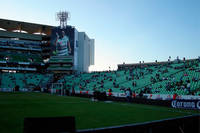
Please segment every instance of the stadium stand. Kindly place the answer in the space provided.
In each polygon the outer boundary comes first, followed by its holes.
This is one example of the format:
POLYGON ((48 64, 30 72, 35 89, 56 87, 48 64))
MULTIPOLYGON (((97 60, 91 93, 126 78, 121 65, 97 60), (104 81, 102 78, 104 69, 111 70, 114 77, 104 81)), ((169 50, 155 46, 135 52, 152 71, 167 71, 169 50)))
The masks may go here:
POLYGON ((199 95, 199 73, 195 73, 199 70, 199 62, 195 61, 189 61, 186 63, 182 62, 178 63, 172 63, 165 65, 148 66, 143 68, 128 69, 124 70, 113 71, 101 72, 91 73, 79 74, 81 75, 66 76, 62 79, 57 82, 63 83, 67 83, 66 84, 71 87, 73 86, 76 91, 95 91, 95 90, 108 92, 110 89, 114 92, 121 93, 125 92, 126 89, 129 88, 136 93, 140 94, 140 92, 152 94, 173 94, 177 93, 179 95, 199 95), (173 87, 168 88, 170 81, 170 86, 172 81, 177 83, 173 87), (178 81, 179 83, 182 77, 183 82, 182 86, 178 85, 178 81), (189 83, 191 81, 189 89, 189 83), (71 78, 71 81, 68 80, 71 78), (189 79, 189 81, 186 80, 189 79), (188 74, 186 75, 183 74, 188 74))
POLYGON ((46 83, 50 77, 51 75, 52 74, 43 75, 45 74, 33 73, 2 73, 1 83, 2 83, 0 87, 3 89, 12 89, 16 86, 19 86, 19 89, 22 90, 27 89, 25 90, 30 90, 30 91, 34 89, 34 88, 38 86, 42 87, 43 83, 46 83))
MULTIPOLYGON (((196 95, 196 96, 200 95, 200 72, 199 61, 195 60, 189 60, 186 62, 173 62, 166 64, 154 64, 149 66, 145 66, 114 71, 97 72, 89 73, 85 73, 70 75, 64 75, 56 76, 52 74, 46 74, 36 73, 38 74, 30 73, 2 73, 1 80, 1 88, 13 88, 17 85, 22 89, 26 89, 31 87, 39 86, 42 88, 47 88, 48 84, 50 86, 53 84, 62 84, 65 89, 72 91, 73 88, 77 93, 84 92, 92 92, 96 91, 105 92, 109 93, 110 92, 117 94, 118 93, 125 93, 127 89, 131 88, 130 89, 133 93, 140 94, 140 93, 147 94, 167 94, 174 95, 172 94, 183 95, 196 95)), ((62 89, 58 87, 57 89, 62 89)))

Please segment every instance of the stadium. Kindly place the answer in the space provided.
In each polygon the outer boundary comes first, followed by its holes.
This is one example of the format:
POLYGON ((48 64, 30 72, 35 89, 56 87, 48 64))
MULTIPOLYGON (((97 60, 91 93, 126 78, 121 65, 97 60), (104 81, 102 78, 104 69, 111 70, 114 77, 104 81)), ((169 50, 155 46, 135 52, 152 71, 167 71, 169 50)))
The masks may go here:
POLYGON ((79 32, 75 27, 67 24, 68 12, 59 12, 57 15, 60 22, 60 26, 52 26, 20 21, 4 19, 0 19, 0 117, 0 132, 5 133, 16 133, 51 132, 62 133, 66 132, 93 133, 156 133, 161 132, 166 133, 170 132, 183 133, 187 133, 191 132, 196 133, 200 132, 200 118, 199 114, 200 108, 200 57, 192 59, 179 59, 179 56, 173 61, 170 56, 167 61, 143 62, 129 64, 125 63, 119 64, 117 70, 96 71, 92 72, 89 71, 89 66, 94 65, 95 45, 95 40, 88 37, 85 32, 79 32))

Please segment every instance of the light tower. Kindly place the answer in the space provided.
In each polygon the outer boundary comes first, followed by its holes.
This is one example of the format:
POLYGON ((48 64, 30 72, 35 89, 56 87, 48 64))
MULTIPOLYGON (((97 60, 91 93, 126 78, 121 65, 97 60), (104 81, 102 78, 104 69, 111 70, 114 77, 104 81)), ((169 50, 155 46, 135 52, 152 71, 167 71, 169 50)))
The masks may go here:
POLYGON ((60 21, 60 25, 61 29, 62 29, 66 28, 67 24, 67 22, 70 18, 70 13, 66 11, 59 11, 61 12, 57 12, 56 15, 56 20, 59 21, 60 21))

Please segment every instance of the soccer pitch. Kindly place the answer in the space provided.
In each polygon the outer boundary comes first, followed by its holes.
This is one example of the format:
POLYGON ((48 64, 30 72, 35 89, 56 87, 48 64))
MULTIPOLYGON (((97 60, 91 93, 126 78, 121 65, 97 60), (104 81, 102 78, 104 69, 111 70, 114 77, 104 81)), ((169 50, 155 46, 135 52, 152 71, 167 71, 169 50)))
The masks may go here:
POLYGON ((89 99, 85 98, 74 97, 64 96, 57 96, 48 94, 40 93, 20 93, 22 92, 12 93, 0 92, 0 133, 19 133, 23 132, 23 122, 25 117, 46 117, 69 116, 75 116, 76 122, 76 128, 79 129, 97 128, 100 127, 115 126, 124 124, 128 124, 144 122, 169 118, 173 118, 182 116, 186 116, 194 113, 198 113, 198 111, 185 110, 175 109, 164 107, 154 106, 138 104, 134 104, 118 102, 113 102, 109 103, 103 102, 93 102, 89 99))

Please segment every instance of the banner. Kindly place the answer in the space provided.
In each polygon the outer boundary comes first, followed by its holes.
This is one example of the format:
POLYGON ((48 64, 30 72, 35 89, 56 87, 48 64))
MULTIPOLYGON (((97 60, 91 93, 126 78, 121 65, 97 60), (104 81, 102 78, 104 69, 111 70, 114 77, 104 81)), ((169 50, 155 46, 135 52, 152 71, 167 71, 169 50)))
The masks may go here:
POLYGON ((73 56, 74 54, 74 28, 72 27, 66 27, 65 29, 61 29, 58 27, 53 29, 52 28, 51 39, 51 54, 55 56, 69 56, 69 55, 73 56))
POLYGON ((171 106, 174 108, 178 108, 189 109, 193 109, 200 110, 200 100, 172 100, 171 102, 171 106))

